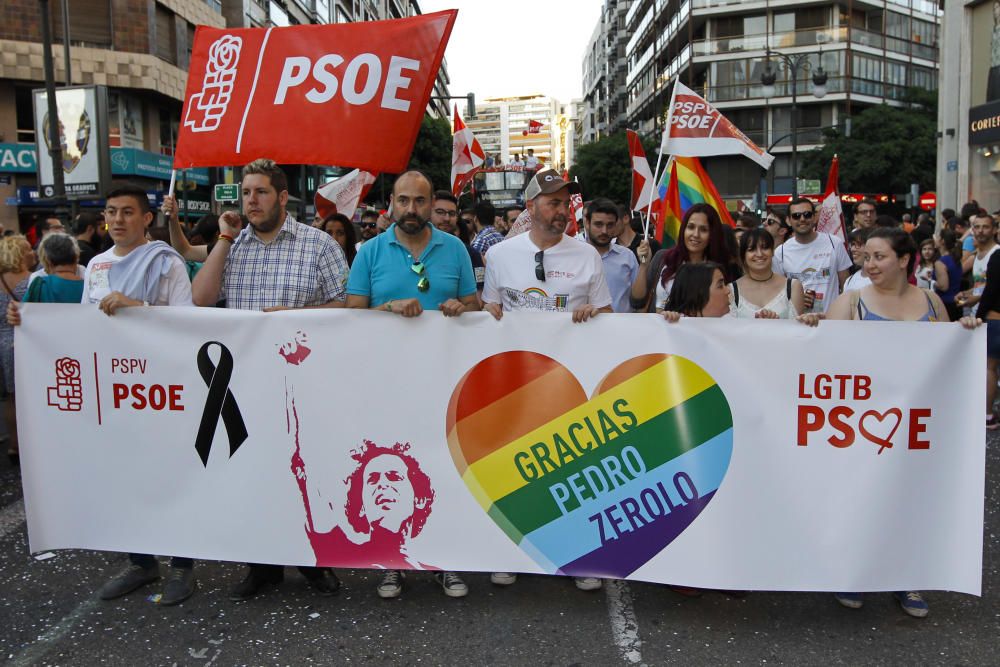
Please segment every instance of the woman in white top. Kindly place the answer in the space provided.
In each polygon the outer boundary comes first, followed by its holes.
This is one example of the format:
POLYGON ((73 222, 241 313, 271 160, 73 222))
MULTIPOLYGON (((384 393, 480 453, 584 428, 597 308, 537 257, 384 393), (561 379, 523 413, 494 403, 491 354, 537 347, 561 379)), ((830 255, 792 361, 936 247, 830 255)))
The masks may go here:
POLYGON ((731 285, 730 300, 730 315, 739 318, 794 319, 804 309, 804 291, 800 280, 787 278, 772 270, 772 260, 774 253, 774 237, 762 227, 744 232, 740 242, 740 258, 745 274, 731 285))
POLYGON ((918 287, 924 289, 936 290, 940 292, 947 292, 949 285, 948 271, 941 259, 935 239, 930 238, 925 240, 920 244, 915 273, 916 282, 918 287))
POLYGON ((865 245, 872 229, 868 228, 859 228, 851 231, 848 237, 849 250, 854 266, 853 272, 845 282, 842 291, 846 292, 854 290, 859 290, 871 284, 864 267, 864 255, 865 245))

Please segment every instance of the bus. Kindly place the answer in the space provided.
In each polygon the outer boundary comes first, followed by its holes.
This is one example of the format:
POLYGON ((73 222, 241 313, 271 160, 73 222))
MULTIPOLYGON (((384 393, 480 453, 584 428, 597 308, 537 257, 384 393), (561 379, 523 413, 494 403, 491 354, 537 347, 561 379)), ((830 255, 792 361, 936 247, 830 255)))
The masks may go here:
POLYGON ((525 208, 524 190, 534 171, 512 166, 485 167, 476 173, 473 180, 474 202, 489 201, 499 211, 511 207, 525 208))

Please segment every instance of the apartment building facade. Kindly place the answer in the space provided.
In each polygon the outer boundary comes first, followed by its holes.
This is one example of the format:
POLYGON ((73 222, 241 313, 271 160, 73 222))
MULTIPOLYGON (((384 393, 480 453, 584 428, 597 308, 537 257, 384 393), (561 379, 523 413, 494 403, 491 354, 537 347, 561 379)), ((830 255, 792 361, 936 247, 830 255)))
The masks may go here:
MULTIPOLYGON (((881 104, 900 105, 909 86, 935 91, 938 86, 940 11, 938 2, 926 0, 849 0, 845 1, 739 0, 633 0, 626 14, 627 47, 627 116, 629 126, 643 133, 661 132, 675 77, 702 94, 757 143, 777 156, 764 184, 768 192, 787 193, 792 191, 792 76, 781 58, 767 53, 773 50, 801 62, 794 77, 798 109, 797 136, 799 154, 820 144, 824 127, 845 127, 848 119, 865 107, 881 104), (821 67, 827 76, 826 93, 821 99, 813 95, 812 75, 821 67), (770 66, 776 75, 774 96, 766 98, 760 75, 770 66)), ((749 199, 760 189, 763 172, 748 159, 724 157, 704 161, 723 197, 749 199)))

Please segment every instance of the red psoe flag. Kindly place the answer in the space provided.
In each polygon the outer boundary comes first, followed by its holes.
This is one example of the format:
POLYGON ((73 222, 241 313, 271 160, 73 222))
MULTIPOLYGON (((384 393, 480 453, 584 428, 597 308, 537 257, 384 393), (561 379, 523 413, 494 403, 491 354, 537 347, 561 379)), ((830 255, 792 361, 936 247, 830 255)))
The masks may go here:
POLYGON ((733 154, 741 154, 755 161, 764 169, 769 169, 774 158, 752 141, 728 119, 705 99, 689 88, 675 80, 669 108, 669 113, 661 141, 660 153, 686 157, 700 157, 733 154))
POLYGON ((174 167, 243 165, 259 157, 268 157, 280 163, 349 165, 373 172, 399 173, 406 168, 458 10, 449 10, 403 19, 374 22, 226 30, 199 26, 196 31, 175 158, 174 167))
POLYGON ((467 128, 455 106, 453 125, 453 151, 451 177, 452 187, 452 194, 456 197, 460 196, 465 187, 472 179, 476 172, 480 170, 485 161, 485 154, 481 146, 471 130, 467 128))
POLYGON ((543 126, 543 123, 539 121, 529 119, 528 124, 528 129, 521 132, 525 137, 529 134, 536 134, 540 133, 543 126))
POLYGON ((817 231, 828 233, 846 241, 846 233, 842 207, 839 194, 839 161, 838 156, 834 155, 831 164, 823 200, 818 210, 819 216, 817 226, 817 231))
POLYGON ((627 137, 632 173, 631 211, 647 209, 653 195, 653 176, 638 134, 632 130, 627 130, 627 137))

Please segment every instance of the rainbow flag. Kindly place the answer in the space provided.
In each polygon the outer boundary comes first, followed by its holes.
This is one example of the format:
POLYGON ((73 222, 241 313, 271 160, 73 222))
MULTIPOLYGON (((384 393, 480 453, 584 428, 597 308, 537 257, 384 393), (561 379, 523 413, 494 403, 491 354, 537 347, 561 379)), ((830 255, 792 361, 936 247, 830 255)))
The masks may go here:
POLYGON ((697 157, 672 156, 664 171, 658 186, 659 198, 653 205, 653 210, 656 227, 656 237, 666 248, 676 244, 679 238, 681 221, 685 212, 694 204, 707 203, 713 206, 719 213, 723 223, 731 227, 735 226, 723 200, 697 157))

